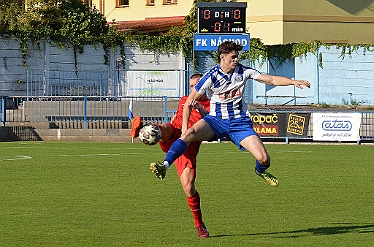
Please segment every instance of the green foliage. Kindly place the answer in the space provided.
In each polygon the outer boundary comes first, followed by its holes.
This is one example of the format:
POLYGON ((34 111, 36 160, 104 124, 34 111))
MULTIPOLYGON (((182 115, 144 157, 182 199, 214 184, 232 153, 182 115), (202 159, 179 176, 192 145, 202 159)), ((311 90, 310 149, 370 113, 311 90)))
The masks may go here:
POLYGON ((349 44, 327 44, 317 40, 309 43, 304 42, 287 44, 281 45, 264 45, 261 40, 256 38, 252 38, 250 42, 251 42, 251 47, 250 54, 247 52, 243 54, 243 58, 249 58, 252 63, 258 63, 260 67, 266 61, 270 58, 274 63, 270 64, 274 67, 280 66, 280 65, 288 60, 292 60, 296 58, 300 58, 301 60, 306 59, 308 55, 313 55, 317 56, 319 66, 323 68, 323 59, 322 54, 317 51, 323 46, 329 49, 333 47, 337 49, 341 50, 341 58, 344 59, 346 55, 351 56, 353 52, 357 52, 359 49, 363 49, 363 53, 370 52, 374 52, 374 45, 364 44, 357 44, 353 45, 349 44))
POLYGON ((101 15, 97 9, 91 9, 80 0, 68 0, 56 2, 52 0, 39 0, 29 1, 25 7, 20 6, 12 1, 4 0, 0 4, 1 15, 0 16, 0 32, 9 34, 18 38, 20 44, 25 66, 27 66, 26 62, 28 53, 29 40, 39 45, 40 40, 44 38, 56 43, 64 47, 71 45, 74 47, 74 54, 78 52, 82 53, 85 45, 104 43, 105 48, 110 47, 112 44, 108 38, 113 34, 109 32, 110 28, 107 23, 105 18, 101 15))

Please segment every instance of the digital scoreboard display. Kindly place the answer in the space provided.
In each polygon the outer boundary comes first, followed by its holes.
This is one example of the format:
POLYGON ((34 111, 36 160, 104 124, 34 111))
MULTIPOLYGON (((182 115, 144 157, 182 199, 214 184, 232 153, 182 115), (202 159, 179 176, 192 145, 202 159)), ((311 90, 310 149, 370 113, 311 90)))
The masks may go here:
POLYGON ((221 2, 223 3, 214 2, 206 3, 208 2, 200 3, 196 3, 198 8, 198 33, 246 33, 246 3, 221 2))

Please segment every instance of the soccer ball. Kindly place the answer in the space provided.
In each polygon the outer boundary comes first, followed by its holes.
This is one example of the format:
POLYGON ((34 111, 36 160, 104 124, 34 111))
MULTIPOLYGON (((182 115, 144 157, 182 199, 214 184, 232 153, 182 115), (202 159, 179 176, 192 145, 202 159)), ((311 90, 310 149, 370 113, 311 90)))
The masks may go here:
POLYGON ((139 132, 139 138, 144 144, 149 145, 154 145, 161 139, 162 135, 161 129, 155 124, 151 124, 143 127, 139 132))

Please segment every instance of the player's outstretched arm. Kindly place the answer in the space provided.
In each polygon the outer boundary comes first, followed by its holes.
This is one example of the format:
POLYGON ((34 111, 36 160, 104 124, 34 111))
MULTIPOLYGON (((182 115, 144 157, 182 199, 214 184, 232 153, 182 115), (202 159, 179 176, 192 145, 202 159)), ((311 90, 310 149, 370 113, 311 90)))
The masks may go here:
POLYGON ((263 83, 270 85, 277 86, 282 86, 293 85, 297 87, 298 88, 302 89, 304 86, 310 88, 310 83, 306 80, 294 80, 281 76, 274 76, 266 74, 261 74, 256 80, 263 83))

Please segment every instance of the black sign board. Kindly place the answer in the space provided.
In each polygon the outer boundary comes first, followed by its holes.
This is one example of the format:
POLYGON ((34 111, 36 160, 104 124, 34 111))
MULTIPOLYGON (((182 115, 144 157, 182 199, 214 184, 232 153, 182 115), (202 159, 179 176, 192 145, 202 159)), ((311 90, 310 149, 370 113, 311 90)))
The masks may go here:
POLYGON ((198 33, 217 33, 215 34, 224 33, 246 33, 246 11, 247 3, 240 2, 200 2, 196 3, 198 10, 198 33))

